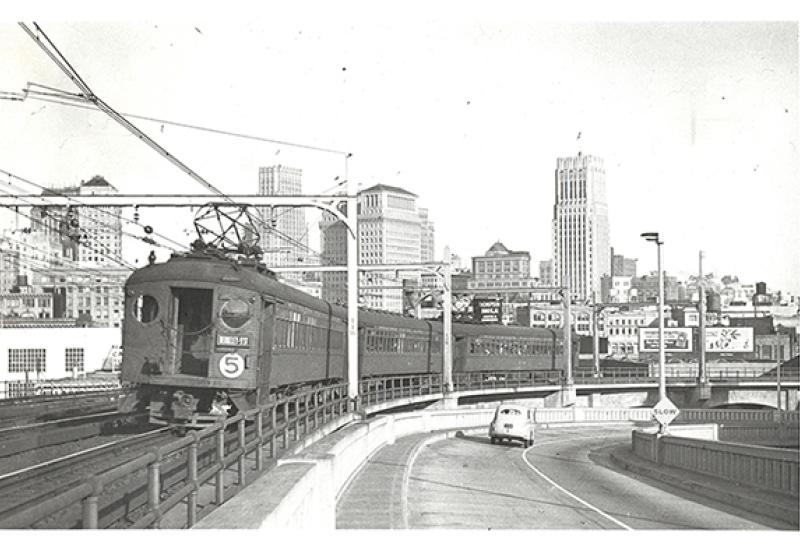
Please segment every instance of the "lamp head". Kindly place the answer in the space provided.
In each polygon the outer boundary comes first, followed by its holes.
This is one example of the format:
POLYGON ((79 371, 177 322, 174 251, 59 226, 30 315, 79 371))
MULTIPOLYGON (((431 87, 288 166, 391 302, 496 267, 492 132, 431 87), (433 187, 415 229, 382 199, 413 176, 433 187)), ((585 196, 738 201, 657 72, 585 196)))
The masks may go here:
POLYGON ((657 244, 662 244, 662 241, 659 240, 659 233, 657 232, 646 232, 641 234, 641 238, 642 237, 646 240, 651 242, 655 242, 657 244))

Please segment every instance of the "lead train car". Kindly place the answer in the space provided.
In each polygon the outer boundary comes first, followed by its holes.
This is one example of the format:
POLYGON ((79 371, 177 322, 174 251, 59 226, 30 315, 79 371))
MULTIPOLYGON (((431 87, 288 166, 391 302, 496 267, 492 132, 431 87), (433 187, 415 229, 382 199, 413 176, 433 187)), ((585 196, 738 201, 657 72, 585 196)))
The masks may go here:
MULTIPOLYGON (((267 402, 276 391, 346 379, 346 309, 313 297, 277 281, 263 265, 238 261, 203 253, 174 256, 166 263, 148 266, 133 273, 125 285, 122 380, 134 387, 122 402, 119 409, 126 411, 149 406, 151 423, 201 426, 237 410, 245 410, 267 402)), ((359 315, 359 363, 362 378, 378 376, 442 372, 442 322, 423 321, 385 313, 361 311, 359 315)), ((461 324, 453 323, 454 372, 556 369, 561 363, 560 339, 551 330, 461 324)))

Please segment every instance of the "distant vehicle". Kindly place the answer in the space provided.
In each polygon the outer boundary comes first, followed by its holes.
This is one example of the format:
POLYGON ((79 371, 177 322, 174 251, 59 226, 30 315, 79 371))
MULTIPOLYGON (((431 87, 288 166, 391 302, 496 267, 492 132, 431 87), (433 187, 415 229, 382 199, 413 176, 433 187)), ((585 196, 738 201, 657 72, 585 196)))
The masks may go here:
POLYGON ((490 441, 493 444, 504 439, 511 441, 520 441, 526 448, 532 445, 534 441, 534 417, 533 410, 521 405, 503 403, 497 407, 494 417, 489 428, 490 441))

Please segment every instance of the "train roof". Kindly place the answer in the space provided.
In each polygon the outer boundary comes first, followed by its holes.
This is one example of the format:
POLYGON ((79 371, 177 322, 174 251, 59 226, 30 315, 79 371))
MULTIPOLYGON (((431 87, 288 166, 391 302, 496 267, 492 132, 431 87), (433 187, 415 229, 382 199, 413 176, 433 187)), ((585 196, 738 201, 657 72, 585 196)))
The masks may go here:
POLYGON ((548 338, 553 338, 555 332, 550 329, 534 327, 518 327, 495 324, 478 324, 454 323, 454 333, 467 336, 499 336, 523 338, 541 337, 548 338))
MULTIPOLYGON (((346 321, 347 311, 345 307, 331 304, 292 287, 277 280, 272 272, 263 266, 202 253, 191 253, 182 255, 176 255, 166 262, 147 266, 133 272, 125 285, 149 282, 184 282, 222 284, 257 291, 280 302, 297 304, 325 314, 330 312, 336 317, 346 321)), ((443 332, 443 323, 439 320, 433 321, 416 319, 392 313, 359 309, 359 327, 370 326, 426 331, 443 332)), ((457 336, 499 336, 523 338, 541 337, 552 338, 555 334, 551 329, 479 324, 453 323, 453 333, 457 336)))

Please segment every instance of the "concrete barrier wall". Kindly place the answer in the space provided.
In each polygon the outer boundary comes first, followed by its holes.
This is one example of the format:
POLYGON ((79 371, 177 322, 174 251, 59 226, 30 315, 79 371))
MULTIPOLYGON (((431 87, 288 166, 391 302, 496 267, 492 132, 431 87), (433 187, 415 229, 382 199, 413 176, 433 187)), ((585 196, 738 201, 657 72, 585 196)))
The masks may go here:
POLYGON ((674 427, 670 427, 671 435, 661 435, 639 431, 633 432, 632 449, 636 455, 659 464, 701 473, 722 479, 798 497, 798 488, 800 484, 800 453, 795 450, 779 449, 674 435, 674 427))
MULTIPOLYGON (((276 467, 247 487, 238 495, 198 522, 196 528, 246 528, 305 527, 331 529, 335 528, 335 507, 338 497, 372 454, 385 445, 392 444, 398 438, 416 433, 463 429, 488 428, 496 407, 462 409, 437 409, 381 416, 369 420, 355 421, 311 445, 299 444, 297 453, 279 460, 276 467)), ((621 422, 649 419, 650 411, 633 409, 536 409, 536 423, 621 422)))
POLYGON ((719 439, 723 441, 773 446, 800 448, 800 428, 795 424, 780 423, 776 424, 739 425, 732 425, 724 424, 720 426, 720 434, 719 439))
MULTIPOLYGON (((308 442, 299 442, 294 453, 278 461, 277 466, 243 490, 240 494, 198 522, 197 528, 244 528, 305 527, 335 529, 335 508, 338 497, 374 452, 402 437, 416 433, 488 427, 496 408, 471 408, 436 409, 381 416, 367 420, 354 421, 334 432, 326 426, 326 436, 310 446, 308 442)), ((769 449, 759 454, 756 447, 737 444, 736 448, 714 441, 718 436, 716 424, 686 426, 674 425, 670 427, 671 435, 659 437, 654 433, 633 431, 633 447, 636 454, 653 461, 738 480, 739 470, 756 473, 742 474, 742 482, 777 488, 797 487, 798 465, 796 452, 769 449)), ((536 424, 651 422, 652 409, 604 409, 572 407, 561 409, 534 409, 536 424)), ((340 426, 349 419, 340 419, 340 426)), ((747 415, 748 419, 761 417, 747 415)))

